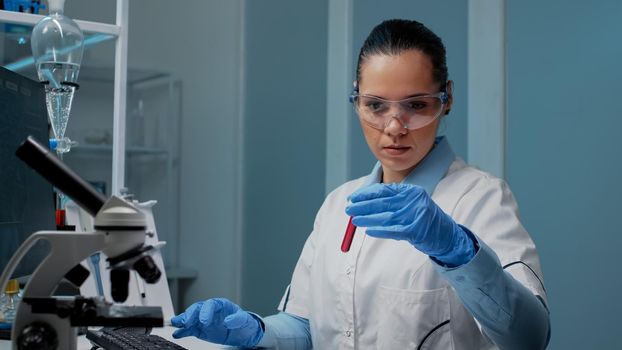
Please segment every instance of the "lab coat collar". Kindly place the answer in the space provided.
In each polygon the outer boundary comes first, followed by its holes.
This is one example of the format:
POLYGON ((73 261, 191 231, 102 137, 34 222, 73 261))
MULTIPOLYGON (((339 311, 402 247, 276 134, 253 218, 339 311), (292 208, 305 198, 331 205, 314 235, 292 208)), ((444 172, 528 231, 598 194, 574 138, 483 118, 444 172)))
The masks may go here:
MULTIPOLYGON (((435 144, 432 149, 401 183, 417 185, 423 187, 426 192, 431 195, 437 185, 444 176, 455 159, 455 155, 445 136, 436 137, 435 144)), ((381 163, 377 162, 372 171, 368 176, 364 186, 381 182, 383 172, 381 163)))

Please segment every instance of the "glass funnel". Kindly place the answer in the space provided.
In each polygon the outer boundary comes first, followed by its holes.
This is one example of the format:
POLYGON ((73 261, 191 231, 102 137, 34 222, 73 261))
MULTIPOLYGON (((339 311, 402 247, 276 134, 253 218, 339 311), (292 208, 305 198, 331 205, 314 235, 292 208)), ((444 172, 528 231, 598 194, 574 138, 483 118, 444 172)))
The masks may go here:
MULTIPOLYGON (((49 15, 40 20, 33 29, 31 37, 31 46, 39 80, 45 84, 46 105, 53 134, 52 143, 61 161, 64 153, 68 152, 72 143, 65 135, 75 91, 79 87, 77 81, 84 49, 84 35, 76 23, 64 15, 64 0, 49 0, 49 15)), ((56 226, 65 226, 65 196, 57 189, 56 218, 56 226)))
MULTIPOLYGON (((31 35, 31 45, 39 80, 45 84, 46 102, 49 117, 53 132, 53 136, 59 145, 71 145, 70 141, 65 138, 65 132, 68 122, 75 90, 79 87, 77 83, 84 47, 84 36, 78 25, 74 21, 63 14, 65 0, 49 0, 49 15, 45 17, 36 24, 31 35)), ((57 147, 56 150, 59 156, 68 151, 70 147, 57 147)))

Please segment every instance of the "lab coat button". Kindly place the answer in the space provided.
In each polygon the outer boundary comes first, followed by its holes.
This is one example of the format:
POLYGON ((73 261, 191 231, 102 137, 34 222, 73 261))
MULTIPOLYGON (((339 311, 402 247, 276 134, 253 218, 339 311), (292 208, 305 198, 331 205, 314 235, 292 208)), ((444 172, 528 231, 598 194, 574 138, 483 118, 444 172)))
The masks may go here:
POLYGON ((351 337, 352 333, 350 330, 346 330, 348 331, 345 331, 345 336, 347 337, 351 337))
POLYGON ((346 269, 346 274, 349 275, 352 273, 352 267, 348 266, 346 269))

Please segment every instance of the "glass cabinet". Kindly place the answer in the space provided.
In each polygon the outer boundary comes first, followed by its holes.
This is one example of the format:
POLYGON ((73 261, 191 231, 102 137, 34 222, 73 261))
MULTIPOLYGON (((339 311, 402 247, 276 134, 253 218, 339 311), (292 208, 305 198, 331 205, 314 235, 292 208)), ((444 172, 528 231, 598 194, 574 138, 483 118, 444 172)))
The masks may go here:
MULTIPOLYGON (((165 263, 175 266, 179 226, 177 209, 179 205, 178 191, 179 177, 179 135, 181 83, 171 75, 158 72, 128 70, 125 148, 125 167, 124 171, 125 185, 119 192, 140 201, 155 200, 159 202, 153 208, 159 239, 168 242, 162 251, 165 263)), ((113 83, 113 70, 106 68, 97 68, 84 65, 80 77, 81 87, 75 98, 72 114, 66 135, 79 143, 63 156, 65 163, 108 196, 112 194, 113 134, 113 127, 110 116, 113 96, 111 87, 113 83)))

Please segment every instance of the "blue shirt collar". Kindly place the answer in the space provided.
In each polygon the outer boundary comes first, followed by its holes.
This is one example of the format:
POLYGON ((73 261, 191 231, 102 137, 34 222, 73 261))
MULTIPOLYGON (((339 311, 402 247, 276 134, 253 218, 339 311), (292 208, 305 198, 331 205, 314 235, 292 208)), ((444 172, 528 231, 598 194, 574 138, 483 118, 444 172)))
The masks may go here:
MULTIPOLYGON (((436 137, 435 144, 432 149, 420 162, 402 182, 403 183, 411 184, 421 186, 431 196, 439 181, 444 177, 456 157, 445 136, 436 137)), ((381 182, 383 171, 381 163, 377 162, 372 171, 368 176, 365 182, 364 186, 381 182)))

